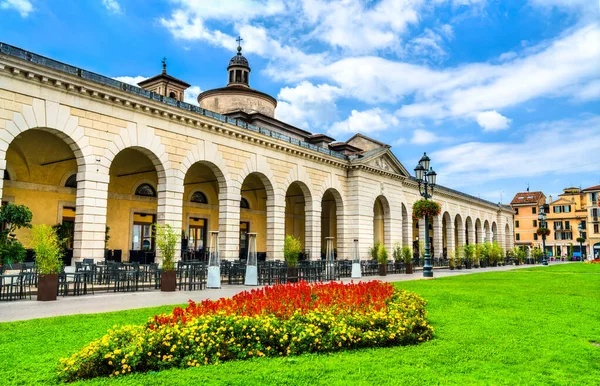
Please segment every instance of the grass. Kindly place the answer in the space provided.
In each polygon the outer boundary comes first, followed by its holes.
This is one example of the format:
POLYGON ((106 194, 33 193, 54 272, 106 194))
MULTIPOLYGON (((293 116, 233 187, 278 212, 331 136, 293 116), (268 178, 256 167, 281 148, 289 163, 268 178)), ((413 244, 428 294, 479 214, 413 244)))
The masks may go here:
MULTIPOLYGON (((197 383, 223 385, 289 385, 456 384, 597 385, 600 378, 600 348, 589 341, 600 342, 600 265, 569 264, 547 267, 535 267, 511 271, 459 276, 428 281, 400 282, 398 286, 415 292, 428 299, 429 318, 436 330, 433 341, 416 346, 360 350, 326 355, 306 355, 297 357, 240 361, 199 368, 133 375, 114 379, 100 378, 76 384, 98 385, 180 385, 197 383)), ((0 324, 0 384, 56 384, 55 368, 59 358, 69 355, 116 324, 141 323, 156 312, 169 311, 173 307, 159 307, 111 313, 60 317, 0 324)))

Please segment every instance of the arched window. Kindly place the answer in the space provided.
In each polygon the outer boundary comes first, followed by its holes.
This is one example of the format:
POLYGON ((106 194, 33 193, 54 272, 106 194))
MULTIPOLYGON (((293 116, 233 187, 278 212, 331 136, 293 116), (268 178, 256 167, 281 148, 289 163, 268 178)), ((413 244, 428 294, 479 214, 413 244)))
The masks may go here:
POLYGON ((170 92, 169 97, 175 99, 176 99, 176 94, 174 92, 170 92))
POLYGON ((143 183, 138 186, 135 192, 135 195, 139 196, 152 197, 156 197, 156 192, 154 188, 149 184, 147 183, 143 183))
POLYGON ((67 179, 65 183, 65 187, 70 188, 77 188, 77 178, 76 174, 70 175, 67 179))
POLYGON ((246 209, 250 209, 249 203, 248 202, 245 198, 241 198, 240 204, 240 208, 246 209))
POLYGON ((197 191, 193 193, 193 194, 190 201, 195 203, 208 204, 208 201, 206 195, 200 191, 197 191))
POLYGON ((10 180, 10 176, 7 170, 5 168, 3 178, 5 180, 10 180))

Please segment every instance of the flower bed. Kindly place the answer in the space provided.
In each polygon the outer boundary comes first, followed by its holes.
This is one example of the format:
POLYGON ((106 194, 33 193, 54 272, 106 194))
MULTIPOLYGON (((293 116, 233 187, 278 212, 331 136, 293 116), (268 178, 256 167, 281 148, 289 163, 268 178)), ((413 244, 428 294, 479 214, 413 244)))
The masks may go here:
POLYGON ((171 314, 154 316, 146 325, 130 325, 112 329, 102 338, 94 341, 69 358, 61 359, 58 369, 59 377, 66 381, 103 376, 115 376, 135 372, 154 371, 175 367, 194 367, 236 359, 296 355, 309 352, 329 352, 356 348, 414 344, 431 339, 433 329, 427 322, 424 300, 415 294, 396 289, 389 283, 374 282, 353 284, 330 283, 309 284, 302 282, 295 284, 278 285, 241 293, 230 299, 208 300, 197 304, 191 301, 185 309, 175 308, 171 314))

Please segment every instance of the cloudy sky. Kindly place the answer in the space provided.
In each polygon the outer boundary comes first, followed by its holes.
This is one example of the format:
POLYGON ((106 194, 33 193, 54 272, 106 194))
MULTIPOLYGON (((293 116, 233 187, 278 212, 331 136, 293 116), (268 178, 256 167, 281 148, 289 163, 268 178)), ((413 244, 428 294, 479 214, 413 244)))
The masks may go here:
POLYGON ((489 200, 508 202, 516 192, 529 188, 555 195, 567 186, 590 186, 600 184, 600 5, 598 0, 337 0, 247 0, 153 0, 93 0, 68 2, 33 0, 0 0, 0 40, 95 72, 133 82, 158 74, 162 57, 167 57, 169 73, 193 85, 185 100, 193 101, 200 91, 225 85, 227 62, 234 53, 238 34, 244 39, 243 51, 252 66, 251 86, 278 98, 277 118, 316 133, 325 133, 344 141, 357 131, 393 145, 392 150, 410 171, 425 150, 430 155, 440 183, 489 200))

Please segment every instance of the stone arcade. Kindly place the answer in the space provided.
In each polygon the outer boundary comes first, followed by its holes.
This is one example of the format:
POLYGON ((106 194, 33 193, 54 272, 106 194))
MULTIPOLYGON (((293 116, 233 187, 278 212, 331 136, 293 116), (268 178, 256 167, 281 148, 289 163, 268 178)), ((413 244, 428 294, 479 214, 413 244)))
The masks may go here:
MULTIPOLYGON (((188 84, 169 75, 164 64, 162 73, 141 83, 139 88, 0 43, 0 167, 3 171, 2 201, 28 205, 34 215, 34 223, 71 223, 74 230, 72 244, 74 261, 83 258, 105 259, 105 226, 110 227, 108 247, 127 261, 154 250, 151 227, 152 222, 167 223, 182 233, 183 254, 205 251, 210 231, 219 231, 221 257, 235 260, 246 251, 248 232, 256 233, 258 255, 270 259, 282 259, 285 234, 299 236, 308 259, 321 259, 327 237, 333 237, 338 259, 351 259, 352 241, 358 238, 361 258, 368 259, 367 248, 381 240, 390 251, 393 243, 411 244, 425 237, 425 226, 411 219, 412 203, 419 198, 416 183, 390 150, 390 146, 357 133, 346 142, 336 142, 325 134, 313 134, 275 119, 276 99, 249 87, 250 67, 240 48, 228 65, 228 86, 204 92, 198 97, 199 107, 182 102, 188 84)), ((503 248, 513 247, 512 209, 439 186, 433 198, 442 205, 442 214, 432 220, 428 228, 435 258, 462 244, 497 240, 503 248)))

